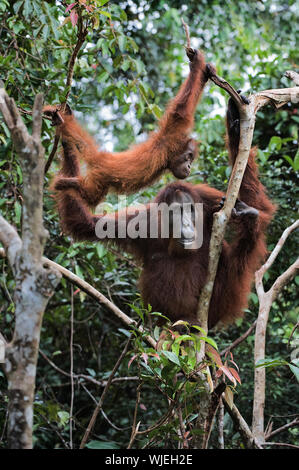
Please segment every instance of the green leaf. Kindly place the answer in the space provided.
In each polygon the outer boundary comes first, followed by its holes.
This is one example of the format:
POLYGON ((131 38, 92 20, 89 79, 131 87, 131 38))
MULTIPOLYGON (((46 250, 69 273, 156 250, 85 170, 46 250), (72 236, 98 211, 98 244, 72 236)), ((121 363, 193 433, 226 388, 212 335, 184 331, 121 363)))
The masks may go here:
POLYGON ((289 367, 294 374, 298 382, 299 382, 299 362, 297 366, 297 364, 289 364, 289 367))
POLYGON ((99 9, 99 13, 109 18, 111 18, 111 14, 106 11, 100 10, 99 9))
POLYGON ((199 331, 205 335, 206 335, 207 332, 202 328, 197 325, 192 325, 192 329, 193 328, 199 331))
POLYGON ((75 267, 75 271, 76 275, 82 279, 84 279, 84 276, 82 272, 80 267, 78 266, 80 265, 76 265, 75 267))
POLYGON ((203 336, 204 337, 200 337, 199 340, 202 340, 214 347, 217 351, 218 349, 218 347, 216 343, 213 339, 209 337, 203 336))
POLYGON ((16 14, 18 14, 19 10, 20 10, 20 8, 24 2, 24 0, 20 0, 22 1, 18 1, 14 3, 13 8, 16 14))
POLYGON ((264 359, 257 361, 255 365, 256 368, 261 367, 275 367, 288 365, 290 364, 286 361, 282 359, 264 359))
POLYGON ((124 35, 120 35, 118 38, 118 43, 120 51, 123 53, 125 52, 126 46, 127 41, 125 36, 124 35))
POLYGON ((86 369, 88 372, 90 376, 95 377, 96 376, 96 372, 92 369, 90 368, 86 368, 86 369))
POLYGON ((101 244, 99 242, 96 246, 96 250, 99 258, 101 259, 107 252, 106 248, 101 244))
POLYGON ((14 209, 15 209, 16 221, 19 225, 21 218, 22 208, 21 204, 17 201, 15 204, 14 209))
POLYGON ((98 441, 94 440, 92 441, 91 441, 87 444, 86 445, 87 448, 92 449, 119 449, 119 446, 116 442, 112 441, 98 441))
POLYGON ((163 354, 167 359, 176 364, 180 366, 181 366, 179 359, 173 352, 167 351, 162 351, 161 354, 163 354))
POLYGON ((299 147, 297 151, 297 152, 294 158, 294 167, 293 167, 295 171, 298 171, 299 169, 299 147))
POLYGON ((277 149, 278 150, 280 150, 282 145, 282 141, 281 137, 277 136, 272 136, 274 137, 271 137, 268 147, 271 152, 277 149))
POLYGON ((288 162, 295 171, 295 166, 294 162, 291 157, 287 155, 283 155, 283 157, 287 162, 288 160, 288 162))
POLYGON ((57 414, 59 418, 59 424, 63 427, 65 427, 68 422, 69 422, 70 416, 68 412, 64 411, 59 411, 57 414))

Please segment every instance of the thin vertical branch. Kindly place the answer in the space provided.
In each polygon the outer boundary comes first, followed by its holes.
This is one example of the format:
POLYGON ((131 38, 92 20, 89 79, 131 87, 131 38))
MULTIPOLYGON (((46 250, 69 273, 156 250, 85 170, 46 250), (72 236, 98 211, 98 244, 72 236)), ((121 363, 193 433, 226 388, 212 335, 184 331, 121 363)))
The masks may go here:
MULTIPOLYGON (((279 276, 267 292, 264 291, 263 282, 263 277, 267 270, 270 268, 277 257, 287 238, 299 225, 299 220, 286 229, 267 260, 264 264, 255 274, 256 291, 259 299, 259 311, 257 321, 255 337, 254 360, 255 364, 265 359, 266 337, 266 331, 270 312, 273 302, 286 283, 295 275, 296 271, 299 267, 299 259, 294 262, 283 274, 279 276)), ((265 440, 264 419, 264 415, 266 388, 266 371, 264 367, 256 367, 254 373, 254 393, 252 427, 254 435, 259 443, 263 444, 265 440)))
POLYGON ((67 93, 66 93, 64 102, 63 104, 65 105, 68 99, 70 92, 72 82, 73 78, 74 70, 75 63, 80 50, 85 41, 86 37, 88 33, 88 24, 84 25, 82 14, 81 10, 79 8, 78 13, 78 23, 77 42, 70 58, 68 66, 68 70, 66 84, 67 93))
POLYGON ((140 382, 137 387, 136 394, 136 400, 134 414, 132 428, 132 430, 130 440, 127 449, 131 449, 138 432, 139 427, 140 423, 141 422, 137 423, 137 418, 138 410, 140 402, 142 382, 140 382))
POLYGON ((71 389, 71 393, 70 416, 70 447, 72 450, 73 446, 73 418, 74 396, 74 376, 73 372, 74 368, 73 347, 74 325, 74 299, 73 286, 71 283, 71 317, 70 322, 71 326, 70 335, 70 371, 71 389))
POLYGON ((7 344, 6 351, 5 371, 8 381, 9 404, 8 409, 8 434, 9 448, 16 449, 32 449, 33 406, 38 352, 42 320, 44 311, 61 277, 56 269, 43 267, 42 254, 47 234, 43 225, 43 187, 44 153, 40 137, 43 99, 42 95, 36 95, 33 112, 33 132, 31 136, 23 122, 13 99, 9 98, 4 89, 0 87, 0 108, 17 152, 20 157, 23 179, 22 240, 14 229, 0 215, 0 240, 3 244, 13 271, 16 285, 14 294, 15 304, 15 325, 13 338, 11 342, 7 344))
POLYGON ((80 444, 80 449, 84 448, 91 432, 95 424, 97 416, 102 408, 104 400, 106 396, 116 372, 118 369, 128 350, 130 342, 132 338, 132 334, 127 342, 112 371, 109 377, 106 385, 103 391, 99 401, 94 411, 89 423, 82 440, 80 444))
MULTIPOLYGON (((74 48, 69 61, 66 82, 66 94, 63 101, 62 106, 64 110, 70 94, 72 82, 74 73, 74 67, 79 53, 85 41, 86 37, 88 33, 88 23, 84 24, 81 11, 79 7, 78 14, 78 24, 77 41, 74 48)), ((57 150, 60 138, 60 136, 56 134, 55 136, 54 143, 52 149, 45 166, 45 174, 47 173, 55 157, 57 150)))
POLYGON ((218 438, 219 447, 220 449, 224 449, 224 405, 222 399, 220 397, 219 406, 217 418, 218 438))
POLYGON ((185 30, 186 40, 186 44, 185 48, 188 49, 192 46, 191 45, 189 29, 188 25, 186 24, 183 18, 182 17, 182 22, 184 30, 185 30))

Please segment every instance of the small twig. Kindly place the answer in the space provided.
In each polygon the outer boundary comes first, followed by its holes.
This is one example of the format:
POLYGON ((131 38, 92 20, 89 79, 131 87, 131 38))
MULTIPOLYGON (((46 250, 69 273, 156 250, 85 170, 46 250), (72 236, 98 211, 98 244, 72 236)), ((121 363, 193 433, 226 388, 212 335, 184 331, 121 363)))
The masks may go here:
POLYGON ((68 70, 66 84, 67 93, 66 93, 62 109, 64 109, 68 99, 70 92, 72 81, 73 80, 74 66, 79 52, 85 40, 88 33, 88 29, 87 24, 84 28, 83 21, 81 12, 79 9, 78 13, 79 17, 78 18, 78 25, 77 42, 70 58, 68 66, 68 70))
MULTIPOLYGON (((130 428, 128 427, 126 427, 122 428, 118 427, 113 423, 111 421, 103 410, 102 408, 101 413, 104 418, 109 424, 112 428, 118 431, 122 431, 123 432, 130 428)), ((96 399, 82 382, 80 384, 87 394, 88 394, 95 404, 96 406, 98 402, 96 399)))
POLYGON ((182 17, 182 22, 184 30, 185 30, 186 38, 186 44, 185 48, 188 49, 192 46, 191 45, 189 29, 188 25, 186 24, 183 18, 182 17))
POLYGON ((99 413, 102 408, 104 400, 114 377, 114 376, 118 369, 128 350, 130 342, 132 338, 132 334, 127 342, 112 371, 98 403, 94 411, 89 423, 82 440, 80 444, 80 449, 84 448, 91 432, 95 424, 96 419, 99 413))
POLYGON ((286 71, 284 75, 286 75, 284 76, 290 79, 294 82, 295 86, 299 86, 299 74, 297 72, 291 71, 286 71))
POLYGON ((45 166, 44 174, 46 174, 48 171, 54 159, 56 152, 57 151, 60 139, 60 136, 57 134, 56 133, 53 146, 51 152, 45 165, 45 166))
MULTIPOLYGON (((84 28, 81 12, 79 8, 78 29, 77 38, 77 42, 69 60, 67 76, 66 83, 66 89, 67 91, 62 104, 61 110, 64 110, 68 99, 70 94, 73 77, 75 63, 78 56, 79 52, 85 41, 86 37, 88 33, 88 28, 87 24, 84 28)), ((59 143, 60 137, 56 134, 52 150, 50 154, 46 163, 45 170, 45 174, 47 173, 54 159, 59 143)))
POLYGON ((290 343, 294 333, 299 326, 299 320, 294 326, 291 332, 290 337, 289 337, 287 346, 288 348, 290 347, 290 343))
POLYGON ((136 400, 134 414, 132 428, 131 434, 130 441, 128 445, 127 449, 131 449, 134 441, 137 435, 140 424, 140 422, 137 423, 137 417, 140 400, 141 394, 141 392, 140 391, 143 383, 142 381, 138 384, 136 392, 136 400))
POLYGON ((73 417, 74 395, 74 383, 73 368, 74 364, 73 351, 73 346, 74 324, 74 299, 73 286, 71 283, 71 317, 70 321, 71 325, 70 338, 70 367, 71 389, 71 394, 70 415, 70 419, 69 423, 70 427, 70 447, 72 450, 73 446, 73 417))
MULTIPOLYGON (((95 385, 101 387, 105 387, 107 384, 107 380, 97 380, 90 376, 83 374, 73 374, 73 378, 77 380, 78 380, 82 379, 95 385)), ((65 371, 57 366, 52 360, 47 357, 43 351, 39 350, 39 352, 44 359, 58 372, 65 376, 70 377, 70 373, 65 371)), ((115 377, 112 381, 112 383, 115 383, 125 381, 135 381, 139 380, 139 377, 135 376, 131 376, 133 377, 115 377)))
POLYGON ((285 431, 285 430, 295 426, 298 426, 299 424, 299 418, 295 418, 292 422, 286 424, 277 429, 266 434, 265 439, 266 440, 281 432, 285 431))
MULTIPOLYGON (((110 310, 128 327, 136 326, 136 321, 131 318, 123 312, 113 303, 109 300, 100 292, 84 280, 80 278, 66 268, 52 261, 45 257, 41 258, 45 267, 48 266, 60 272, 64 278, 81 289, 84 292, 101 304, 106 306, 110 310)), ((156 348, 156 342, 150 335, 146 335, 144 339, 151 347, 156 348)), ((5 251, 0 247, 0 257, 5 257, 5 251)), ((142 334, 144 333, 144 329, 140 325, 137 330, 142 334)), ((16 245, 20 242, 20 240, 18 236, 16 239, 16 245)), ((15 230, 11 228, 12 234, 14 235, 16 234, 15 230)), ((2 242, 5 246, 5 240, 0 238, 0 242, 2 242)), ((0 234, 3 233, 3 229, 1 227, 0 234)), ((2 220, 0 215, 0 225, 2 220)), ((15 247, 19 249, 19 246, 15 247)))
POLYGON ((172 414, 172 412, 176 404, 176 402, 172 401, 169 408, 163 417, 158 420, 155 424, 145 430, 139 431, 138 429, 137 435, 142 435, 147 434, 154 430, 158 428, 168 420, 168 419, 172 414))
POLYGON ((266 271, 271 267, 277 257, 284 245, 289 235, 295 230, 299 227, 299 220, 298 220, 293 223, 293 224, 286 228, 280 238, 275 247, 271 253, 269 257, 262 267, 259 269, 258 274, 257 272, 259 278, 263 276, 266 271))
POLYGON ((178 415, 180 429, 181 437, 183 445, 183 448, 189 448, 188 440, 186 438, 185 440, 185 435, 186 431, 183 419, 182 410, 180 407, 177 411, 177 415, 178 415))
MULTIPOLYGON (((28 111, 23 108, 19 106, 18 107, 19 112, 23 114, 32 116, 33 112, 32 111, 28 111)), ((52 120, 52 118, 50 116, 43 114, 42 115, 42 119, 52 120)))
POLYGON ((270 442, 266 442, 262 445, 265 446, 275 446, 290 447, 295 449, 299 449, 299 446, 294 445, 286 443, 280 443, 270 442))
POLYGON ((241 106, 245 104, 244 103, 238 92, 235 90, 233 86, 224 79, 216 74, 214 74, 209 77, 217 86, 223 89, 233 98, 235 102, 241 106))
POLYGON ((226 348, 222 350, 219 354, 221 355, 225 355, 225 354, 233 349, 246 339, 256 327, 257 320, 255 320, 248 330, 242 335, 238 338, 230 345, 226 348))

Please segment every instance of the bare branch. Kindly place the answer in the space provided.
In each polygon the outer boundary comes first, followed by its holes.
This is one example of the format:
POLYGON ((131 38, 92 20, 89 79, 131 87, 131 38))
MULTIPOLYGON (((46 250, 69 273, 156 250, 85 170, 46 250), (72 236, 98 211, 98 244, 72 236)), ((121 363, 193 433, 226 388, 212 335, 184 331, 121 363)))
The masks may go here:
POLYGON ((134 412, 132 428, 130 440, 127 449, 131 449, 133 444, 135 440, 140 426, 140 422, 137 423, 137 417, 141 394, 141 388, 143 384, 142 382, 139 382, 136 392, 136 399, 134 412))
POLYGON ((126 344, 121 354, 116 362, 112 371, 109 377, 106 385, 102 393, 99 401, 94 411, 89 423, 82 440, 80 444, 80 449, 84 448, 91 432, 94 426, 98 414, 102 408, 103 404, 109 388, 116 373, 118 369, 128 350, 130 342, 132 338, 132 334, 126 343, 126 344))
POLYGON ((186 24, 183 18, 182 17, 182 22, 184 30, 185 30, 186 38, 186 44, 185 48, 188 49, 192 46, 191 45, 189 29, 188 25, 186 24))
POLYGON ((12 140, 19 156, 23 174, 22 241, 13 228, 0 215, 0 240, 4 246, 15 277, 15 326, 13 339, 6 347, 5 372, 8 380, 9 402, 8 435, 10 448, 32 448, 32 424, 36 369, 41 325, 44 310, 60 279, 60 273, 53 269, 43 269, 42 264, 42 255, 46 234, 43 225, 42 211, 43 205, 43 182, 44 150, 41 144, 40 137, 43 98, 41 94, 36 96, 33 112, 33 132, 32 137, 23 122, 13 99, 9 98, 4 88, 0 88, 0 110, 10 131, 12 140))
POLYGON ((293 71, 286 71, 284 75, 288 78, 292 80, 295 84, 297 86, 299 86, 299 74, 293 71))
MULTIPOLYGON (((256 285, 256 289, 261 303, 261 299, 264 293, 263 285, 262 280, 265 273, 272 265, 280 252, 284 244, 288 237, 293 231, 299 227, 299 219, 292 224, 292 225, 285 229, 283 233, 275 247, 271 253, 268 259, 260 269, 255 273, 256 285)), ((298 259, 291 268, 289 268, 286 273, 281 276, 277 280, 272 286, 273 290, 273 294, 282 288, 285 284, 292 276, 292 272, 298 268, 298 259), (280 289, 280 283, 282 287, 280 289)))
POLYGON ((219 87, 225 90, 234 100, 240 107, 244 104, 238 92, 233 88, 231 84, 230 84, 224 79, 215 74, 211 76, 210 75, 210 79, 219 87))
MULTIPOLYGON (((74 67, 79 53, 85 41, 86 37, 88 33, 88 24, 84 25, 80 8, 78 11, 79 16, 77 25, 78 29, 77 36, 77 41, 72 53, 69 61, 68 68, 66 83, 66 89, 67 91, 62 104, 62 109, 64 109, 70 94, 74 71, 74 67)), ((47 173, 55 157, 59 143, 60 137, 56 133, 54 142, 53 147, 46 163, 45 170, 45 174, 47 173)))
MULTIPOLYGON (((101 387, 105 387, 107 384, 107 380, 97 380, 90 376, 83 374, 73 374, 73 378, 76 380, 82 380, 82 379, 87 382, 89 382, 97 386, 101 387)), ((41 355, 50 365, 52 367, 58 372, 63 375, 67 377, 71 377, 70 373, 65 371, 56 365, 43 351, 39 350, 39 352, 41 355)), ((139 376, 129 376, 127 377, 117 377, 113 378, 112 383, 115 383, 125 381, 135 381, 139 380, 139 376)))
MULTIPOLYGON (((88 283, 77 276, 67 269, 56 263, 44 257, 43 260, 44 264, 54 268, 58 270, 67 280, 76 285, 83 291, 99 302, 104 305, 118 317, 125 325, 129 327, 136 324, 135 320, 132 319, 123 312, 115 305, 109 300, 101 293, 88 283)), ((148 335, 145 338, 148 343, 153 347, 156 348, 156 341, 148 335)), ((143 327, 139 326, 138 329, 140 333, 144 333, 143 327)))
POLYGON ((80 9, 79 8, 78 13, 79 16, 77 25, 78 27, 77 37, 77 41, 69 61, 66 85, 67 92, 65 96, 65 100, 63 104, 65 105, 68 99, 70 92, 72 82, 73 78, 74 68, 75 63, 80 50, 85 41, 86 37, 88 33, 88 26, 84 26, 82 16, 80 9))
MULTIPOLYGON (((287 238, 299 225, 299 220, 285 230, 265 264, 255 273, 255 281, 256 289, 259 300, 259 312, 257 320, 255 339, 255 345, 254 356, 255 364, 259 361, 264 360, 265 356, 265 341, 267 325, 270 311, 273 302, 279 293, 289 280, 295 275, 296 271, 299 267, 299 258, 282 274, 278 277, 269 290, 265 292, 263 286, 263 277, 265 273, 271 266, 277 257, 287 238)), ((265 438, 264 423, 265 392, 266 382, 266 377, 265 368, 255 368, 254 375, 254 391, 253 414, 253 432, 260 444, 264 442, 265 438)))
POLYGON ((265 438, 266 440, 269 439, 278 434, 281 432, 285 431, 285 430, 295 426, 299 426, 299 419, 298 417, 291 421, 291 422, 286 424, 275 430, 270 432, 269 434, 266 434, 265 438))
MULTIPOLYGON (((125 325, 129 327, 133 325, 137 326, 136 325, 136 321, 128 316, 123 312, 100 292, 97 290, 87 282, 77 276, 66 268, 43 256, 42 261, 44 267, 49 267, 54 269, 61 273, 62 276, 70 282, 80 288, 84 292, 106 307, 116 315, 125 325)), ((147 335, 145 339, 151 347, 156 348, 156 342, 151 336, 147 335)), ((0 257, 5 257, 5 251, 0 248, 0 257)), ((139 326, 138 329, 140 333, 144 333, 143 327, 139 326)), ((1 231, 0 234, 1 237, 1 231)))
POLYGON ((247 449, 248 448, 253 448, 255 447, 260 449, 261 447, 255 440, 254 435, 251 431, 248 425, 242 416, 237 408, 234 404, 230 407, 225 398, 223 393, 222 397, 226 410, 231 417, 237 429, 240 433, 242 439, 247 449))
POLYGON ((14 228, 0 215, 0 241, 4 246, 6 248, 1 250, 1 257, 5 257, 5 250, 8 256, 8 260, 12 269, 14 270, 15 261, 18 254, 22 246, 22 242, 19 236, 14 228))
POLYGON ((296 449, 299 449, 299 446, 291 444, 285 443, 266 442, 265 441, 264 446, 275 446, 288 447, 296 449))
POLYGON ((52 149, 45 166, 44 174, 46 174, 48 171, 55 157, 58 147, 60 139, 60 135, 56 134, 54 139, 54 143, 52 149))
POLYGON ((238 338, 230 345, 219 353, 220 355, 224 355, 229 352, 236 347, 248 337, 256 327, 257 320, 255 320, 248 330, 241 336, 238 338))
POLYGON ((39 139, 41 134, 42 120, 43 99, 43 95, 42 94, 38 94, 35 98, 32 116, 33 120, 32 135, 34 139, 39 139))
POLYGON ((285 285, 295 276, 296 272, 299 268, 299 258, 297 258, 297 260, 282 274, 278 277, 272 286, 269 292, 271 295, 271 301, 273 304, 273 302, 276 298, 285 285))

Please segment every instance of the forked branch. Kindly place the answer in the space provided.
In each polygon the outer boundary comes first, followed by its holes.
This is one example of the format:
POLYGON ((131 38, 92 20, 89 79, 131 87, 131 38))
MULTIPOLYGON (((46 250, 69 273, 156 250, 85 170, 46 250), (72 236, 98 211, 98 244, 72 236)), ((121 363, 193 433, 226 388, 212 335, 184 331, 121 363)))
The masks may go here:
MULTIPOLYGON (((299 101, 299 87, 281 89, 267 90, 250 95, 249 99, 250 103, 246 105, 231 85, 223 79, 215 74, 210 78, 214 83, 228 92, 230 96, 234 99, 238 108, 240 116, 240 134, 239 151, 232 172, 228 186, 225 203, 222 210, 214 214, 214 219, 212 232, 210 241, 208 271, 206 284, 202 290, 198 306, 197 317, 202 327, 207 331, 207 323, 209 306, 212 294, 224 237, 227 224, 230 218, 231 212, 236 202, 249 156, 252 143, 256 112, 263 106, 269 103, 274 104, 277 108, 289 102, 295 103, 299 101)), ((292 79, 296 82, 299 75, 292 71, 292 79)))

